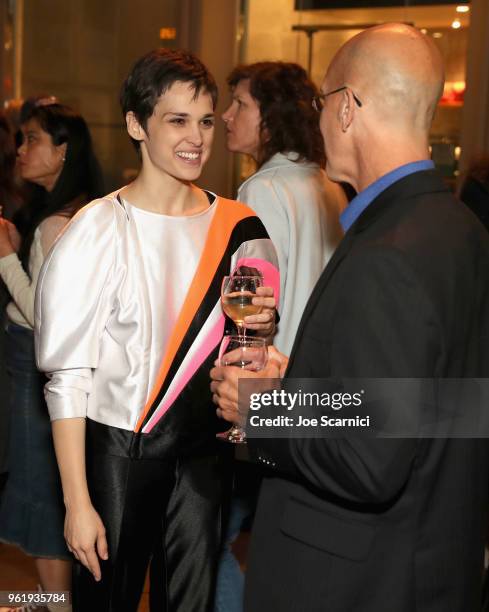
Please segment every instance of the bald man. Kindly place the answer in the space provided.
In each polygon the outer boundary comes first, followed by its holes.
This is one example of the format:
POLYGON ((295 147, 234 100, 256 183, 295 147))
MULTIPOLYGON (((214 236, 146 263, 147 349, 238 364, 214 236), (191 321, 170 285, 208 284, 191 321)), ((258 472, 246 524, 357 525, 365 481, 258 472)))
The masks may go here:
MULTIPOLYGON (((346 43, 335 56, 322 83, 320 123, 328 159, 327 171, 331 180, 349 182, 358 193, 340 218, 346 234, 314 289, 299 327, 288 365, 286 357, 273 351, 264 375, 276 378, 286 369, 285 378, 419 378, 428 379, 489 377, 489 246, 486 232, 473 215, 452 196, 428 157, 428 132, 444 81, 442 59, 430 38, 405 25, 391 24, 366 30, 346 43)), ((292 430, 288 438, 249 439, 250 452, 274 471, 262 486, 255 522, 248 567, 245 608, 249 612, 467 612, 479 610, 489 477, 487 440, 352 437, 338 432, 335 438, 294 438, 292 430)), ((214 368, 212 387, 220 416, 236 421, 236 381, 239 369, 214 368)), ((423 405, 414 401, 409 409, 414 420, 426 418, 423 405)), ((277 408, 261 406, 260 417, 273 417, 277 408)), ((399 402, 390 406, 394 415, 399 402)))

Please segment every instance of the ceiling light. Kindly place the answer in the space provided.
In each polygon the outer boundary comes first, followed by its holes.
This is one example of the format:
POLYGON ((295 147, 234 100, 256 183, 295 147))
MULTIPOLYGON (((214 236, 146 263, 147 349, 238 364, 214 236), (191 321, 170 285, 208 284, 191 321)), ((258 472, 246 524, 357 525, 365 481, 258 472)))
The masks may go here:
POLYGON ((457 19, 456 19, 452 22, 451 27, 454 29, 459 29, 461 26, 461 22, 457 19))
POLYGON ((459 5, 456 7, 456 11, 459 13, 465 13, 469 12, 470 8, 468 5, 459 5))
POLYGON ((434 32, 432 36, 435 38, 440 38, 444 35, 440 32, 434 32))

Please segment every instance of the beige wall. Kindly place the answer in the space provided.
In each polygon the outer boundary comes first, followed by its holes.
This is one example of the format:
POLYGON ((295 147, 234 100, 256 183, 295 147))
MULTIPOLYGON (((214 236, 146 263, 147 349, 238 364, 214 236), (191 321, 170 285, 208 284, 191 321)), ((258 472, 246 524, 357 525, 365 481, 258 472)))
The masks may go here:
MULTIPOLYGON (((24 39, 24 62, 22 74, 23 97, 42 93, 54 94, 80 111, 89 123, 98 155, 103 167, 109 190, 122 184, 124 170, 138 168, 138 159, 127 137, 118 104, 118 94, 121 83, 134 61, 145 52, 159 46, 182 46, 198 54, 215 75, 220 91, 219 115, 223 110, 228 100, 225 78, 237 60, 236 32, 239 15, 239 0, 45 0, 25 2, 24 39), (160 27, 177 27, 177 40, 169 42, 159 40, 160 27)), ((223 123, 218 118, 214 153, 199 183, 227 196, 233 192, 231 159, 225 150, 223 123)))
POLYGON ((200 8, 200 32, 194 50, 213 73, 219 88, 219 98, 217 111, 215 137, 212 155, 198 183, 226 197, 232 197, 236 191, 233 179, 233 156, 227 152, 225 145, 225 133, 224 124, 220 117, 227 106, 230 99, 226 83, 227 76, 238 61, 238 42, 237 38, 239 19, 239 0, 199 0, 200 8))
POLYGON ((80 111, 89 123, 99 158, 103 167, 108 190, 121 185, 123 169, 138 167, 137 157, 127 137, 118 104, 118 94, 121 83, 133 62, 145 52, 160 45, 159 27, 177 25, 179 4, 178 0, 84 0, 42 0, 25 2, 23 71, 22 88, 24 97, 41 93, 53 94, 80 111))

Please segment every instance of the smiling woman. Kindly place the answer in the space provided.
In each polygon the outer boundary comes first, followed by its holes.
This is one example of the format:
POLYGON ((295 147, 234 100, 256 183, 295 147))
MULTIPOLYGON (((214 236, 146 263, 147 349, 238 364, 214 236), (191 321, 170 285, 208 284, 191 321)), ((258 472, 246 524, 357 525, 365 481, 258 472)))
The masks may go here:
POLYGON ((209 157, 214 133, 214 123, 213 100, 211 94, 207 92, 196 93, 191 84, 178 81, 169 87, 165 94, 159 98, 152 115, 146 120, 144 127, 139 121, 134 111, 129 111, 126 116, 129 134, 138 144, 143 160, 143 171, 158 170, 177 180, 192 181, 198 178, 209 157))
MULTIPOLYGON (((141 156, 141 170, 134 182, 84 208, 63 233, 43 270, 37 304, 38 363, 51 379, 45 387, 66 504, 66 540, 77 561, 74 583, 74 611, 136 612, 150 558, 150 597, 152 610, 211 610, 220 537, 220 514, 223 486, 215 433, 225 425, 217 419, 211 398, 208 376, 226 325, 219 301, 222 278, 250 260, 267 271, 275 289, 279 282, 275 251, 262 224, 249 207, 193 186, 211 152, 217 91, 213 78, 197 57, 182 51, 158 49, 138 60, 122 87, 121 104, 129 135, 141 156)), ((265 337, 274 328, 269 313, 274 304, 271 288, 261 300, 265 314, 256 315, 254 328, 265 337)))

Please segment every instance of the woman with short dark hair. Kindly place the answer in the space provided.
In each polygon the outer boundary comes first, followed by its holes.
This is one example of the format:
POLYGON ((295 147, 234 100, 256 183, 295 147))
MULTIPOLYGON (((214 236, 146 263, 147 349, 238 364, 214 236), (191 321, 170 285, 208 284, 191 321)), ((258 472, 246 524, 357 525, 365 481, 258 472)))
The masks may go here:
MULTIPOLYGON (((194 56, 184 51, 157 49, 138 60, 124 83, 120 99, 128 133, 140 152, 141 168, 136 180, 116 192, 89 204, 76 216, 56 244, 42 272, 38 297, 38 363, 50 376, 46 392, 66 504, 66 541, 78 560, 74 576, 74 606, 76 611, 136 612, 149 564, 151 611, 208 611, 212 607, 220 532, 222 488, 216 432, 223 428, 217 417, 209 388, 209 375, 226 325, 219 300, 223 276, 244 265, 261 268, 266 282, 279 285, 275 252, 263 226, 250 208, 194 186, 210 154, 213 139, 216 86, 205 66, 194 56), (69 267, 58 265, 67 259, 69 267)), ((247 321, 266 337, 274 331, 274 302, 270 289, 265 289, 259 300, 264 309, 247 321)))

